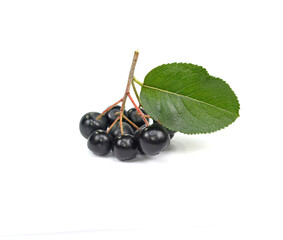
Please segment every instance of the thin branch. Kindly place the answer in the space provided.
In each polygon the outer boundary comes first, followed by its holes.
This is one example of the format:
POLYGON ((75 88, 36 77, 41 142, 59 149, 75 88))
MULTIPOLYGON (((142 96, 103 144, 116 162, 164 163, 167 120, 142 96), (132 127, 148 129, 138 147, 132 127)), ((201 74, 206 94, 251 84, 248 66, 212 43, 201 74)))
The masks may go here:
POLYGON ((118 116, 108 129, 107 132, 108 134, 109 132, 117 122, 119 120, 119 116, 118 116))
POLYGON ((138 130, 139 130, 139 127, 135 124, 129 119, 124 115, 123 117, 127 120, 125 121, 127 121, 138 130))
POLYGON ((115 103, 114 104, 110 106, 99 115, 96 119, 98 120, 106 113, 114 107, 121 102, 122 102, 122 99, 121 99, 115 103))
POLYGON ((124 108, 125 108, 126 100, 130 90, 130 88, 132 84, 134 73, 135 68, 138 58, 139 52, 135 50, 133 58, 132 63, 129 74, 128 81, 126 88, 125 93, 122 99, 122 105, 120 111, 120 122, 121 134, 123 135, 124 132, 123 129, 122 121, 124 108))
POLYGON ((141 111, 135 103, 133 99, 130 94, 129 92, 128 95, 128 96, 131 101, 138 112, 139 114, 142 118, 146 125, 149 126, 149 124, 145 117, 144 113, 141 111))

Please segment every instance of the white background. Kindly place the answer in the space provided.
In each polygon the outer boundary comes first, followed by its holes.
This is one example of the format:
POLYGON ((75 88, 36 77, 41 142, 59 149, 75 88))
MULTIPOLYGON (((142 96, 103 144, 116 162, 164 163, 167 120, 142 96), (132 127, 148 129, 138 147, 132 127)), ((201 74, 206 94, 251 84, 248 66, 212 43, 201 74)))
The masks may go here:
POLYGON ((209 1, 147 1, 62 1, 6 1, 0 1, 0 228, 0 239, 71 239, 269 239, 283 239, 283 233, 282 90, 283 75, 282 70, 282 1, 269 0, 209 1), (225 79, 236 93, 241 104, 240 117, 229 127, 216 133, 205 135, 189 135, 176 134, 167 151, 157 156, 129 163, 121 162, 111 156, 97 157, 87 150, 86 141, 79 133, 78 124, 82 115, 89 111, 101 111, 123 95, 133 54, 137 48, 140 52, 135 75, 141 81, 151 69, 164 63, 177 62, 191 62, 205 67, 211 75, 225 79))

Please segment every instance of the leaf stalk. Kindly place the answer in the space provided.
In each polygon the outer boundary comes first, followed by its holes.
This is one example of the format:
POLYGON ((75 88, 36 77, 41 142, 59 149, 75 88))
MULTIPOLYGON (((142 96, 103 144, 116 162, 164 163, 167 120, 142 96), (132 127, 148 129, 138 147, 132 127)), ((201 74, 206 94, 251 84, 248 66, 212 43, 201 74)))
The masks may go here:
POLYGON ((134 83, 135 82, 142 87, 143 85, 144 84, 139 81, 134 77, 133 78, 134 83))
POLYGON ((132 85, 134 92, 139 104, 139 107, 142 106, 140 100, 138 93, 135 86, 134 81, 132 81, 132 85))

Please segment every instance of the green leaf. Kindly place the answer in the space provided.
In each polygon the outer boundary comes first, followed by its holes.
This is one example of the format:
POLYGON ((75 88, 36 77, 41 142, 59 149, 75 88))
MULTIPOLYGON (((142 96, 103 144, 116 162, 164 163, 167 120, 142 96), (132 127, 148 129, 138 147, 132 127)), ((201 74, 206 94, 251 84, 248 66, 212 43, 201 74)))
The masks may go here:
POLYGON ((159 121, 166 127, 172 130, 188 134, 207 133, 219 130, 229 125, 236 120, 239 115, 239 103, 236 96, 227 83, 220 79, 210 76, 204 68, 196 65, 184 63, 174 63, 162 65, 153 69, 146 76, 141 91, 140 96, 141 104, 150 116, 159 121))

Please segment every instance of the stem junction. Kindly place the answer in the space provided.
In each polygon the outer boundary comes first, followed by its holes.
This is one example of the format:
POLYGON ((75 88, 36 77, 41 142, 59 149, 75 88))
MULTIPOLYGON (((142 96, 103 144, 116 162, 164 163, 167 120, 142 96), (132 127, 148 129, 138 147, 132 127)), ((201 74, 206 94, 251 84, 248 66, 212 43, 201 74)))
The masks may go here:
POLYGON ((140 99, 137 92, 134 82, 141 86, 143 86, 143 84, 137 80, 134 76, 134 73, 139 54, 139 52, 135 50, 134 54, 129 74, 128 81, 126 87, 125 92, 122 98, 112 105, 110 106, 97 117, 98 121, 103 115, 109 111, 118 104, 121 103, 121 106, 119 114, 115 120, 111 125, 107 131, 108 133, 114 125, 119 121, 122 136, 124 134, 122 121, 124 117, 131 125, 133 125, 136 129, 140 128, 124 115, 124 111, 127 98, 128 96, 129 98, 136 109, 138 113, 142 118, 146 125, 148 126, 149 124, 146 118, 150 116, 144 114, 140 109, 141 106, 140 99), (139 107, 137 106, 132 97, 130 93, 130 87, 133 86, 133 89, 139 104, 139 107))

